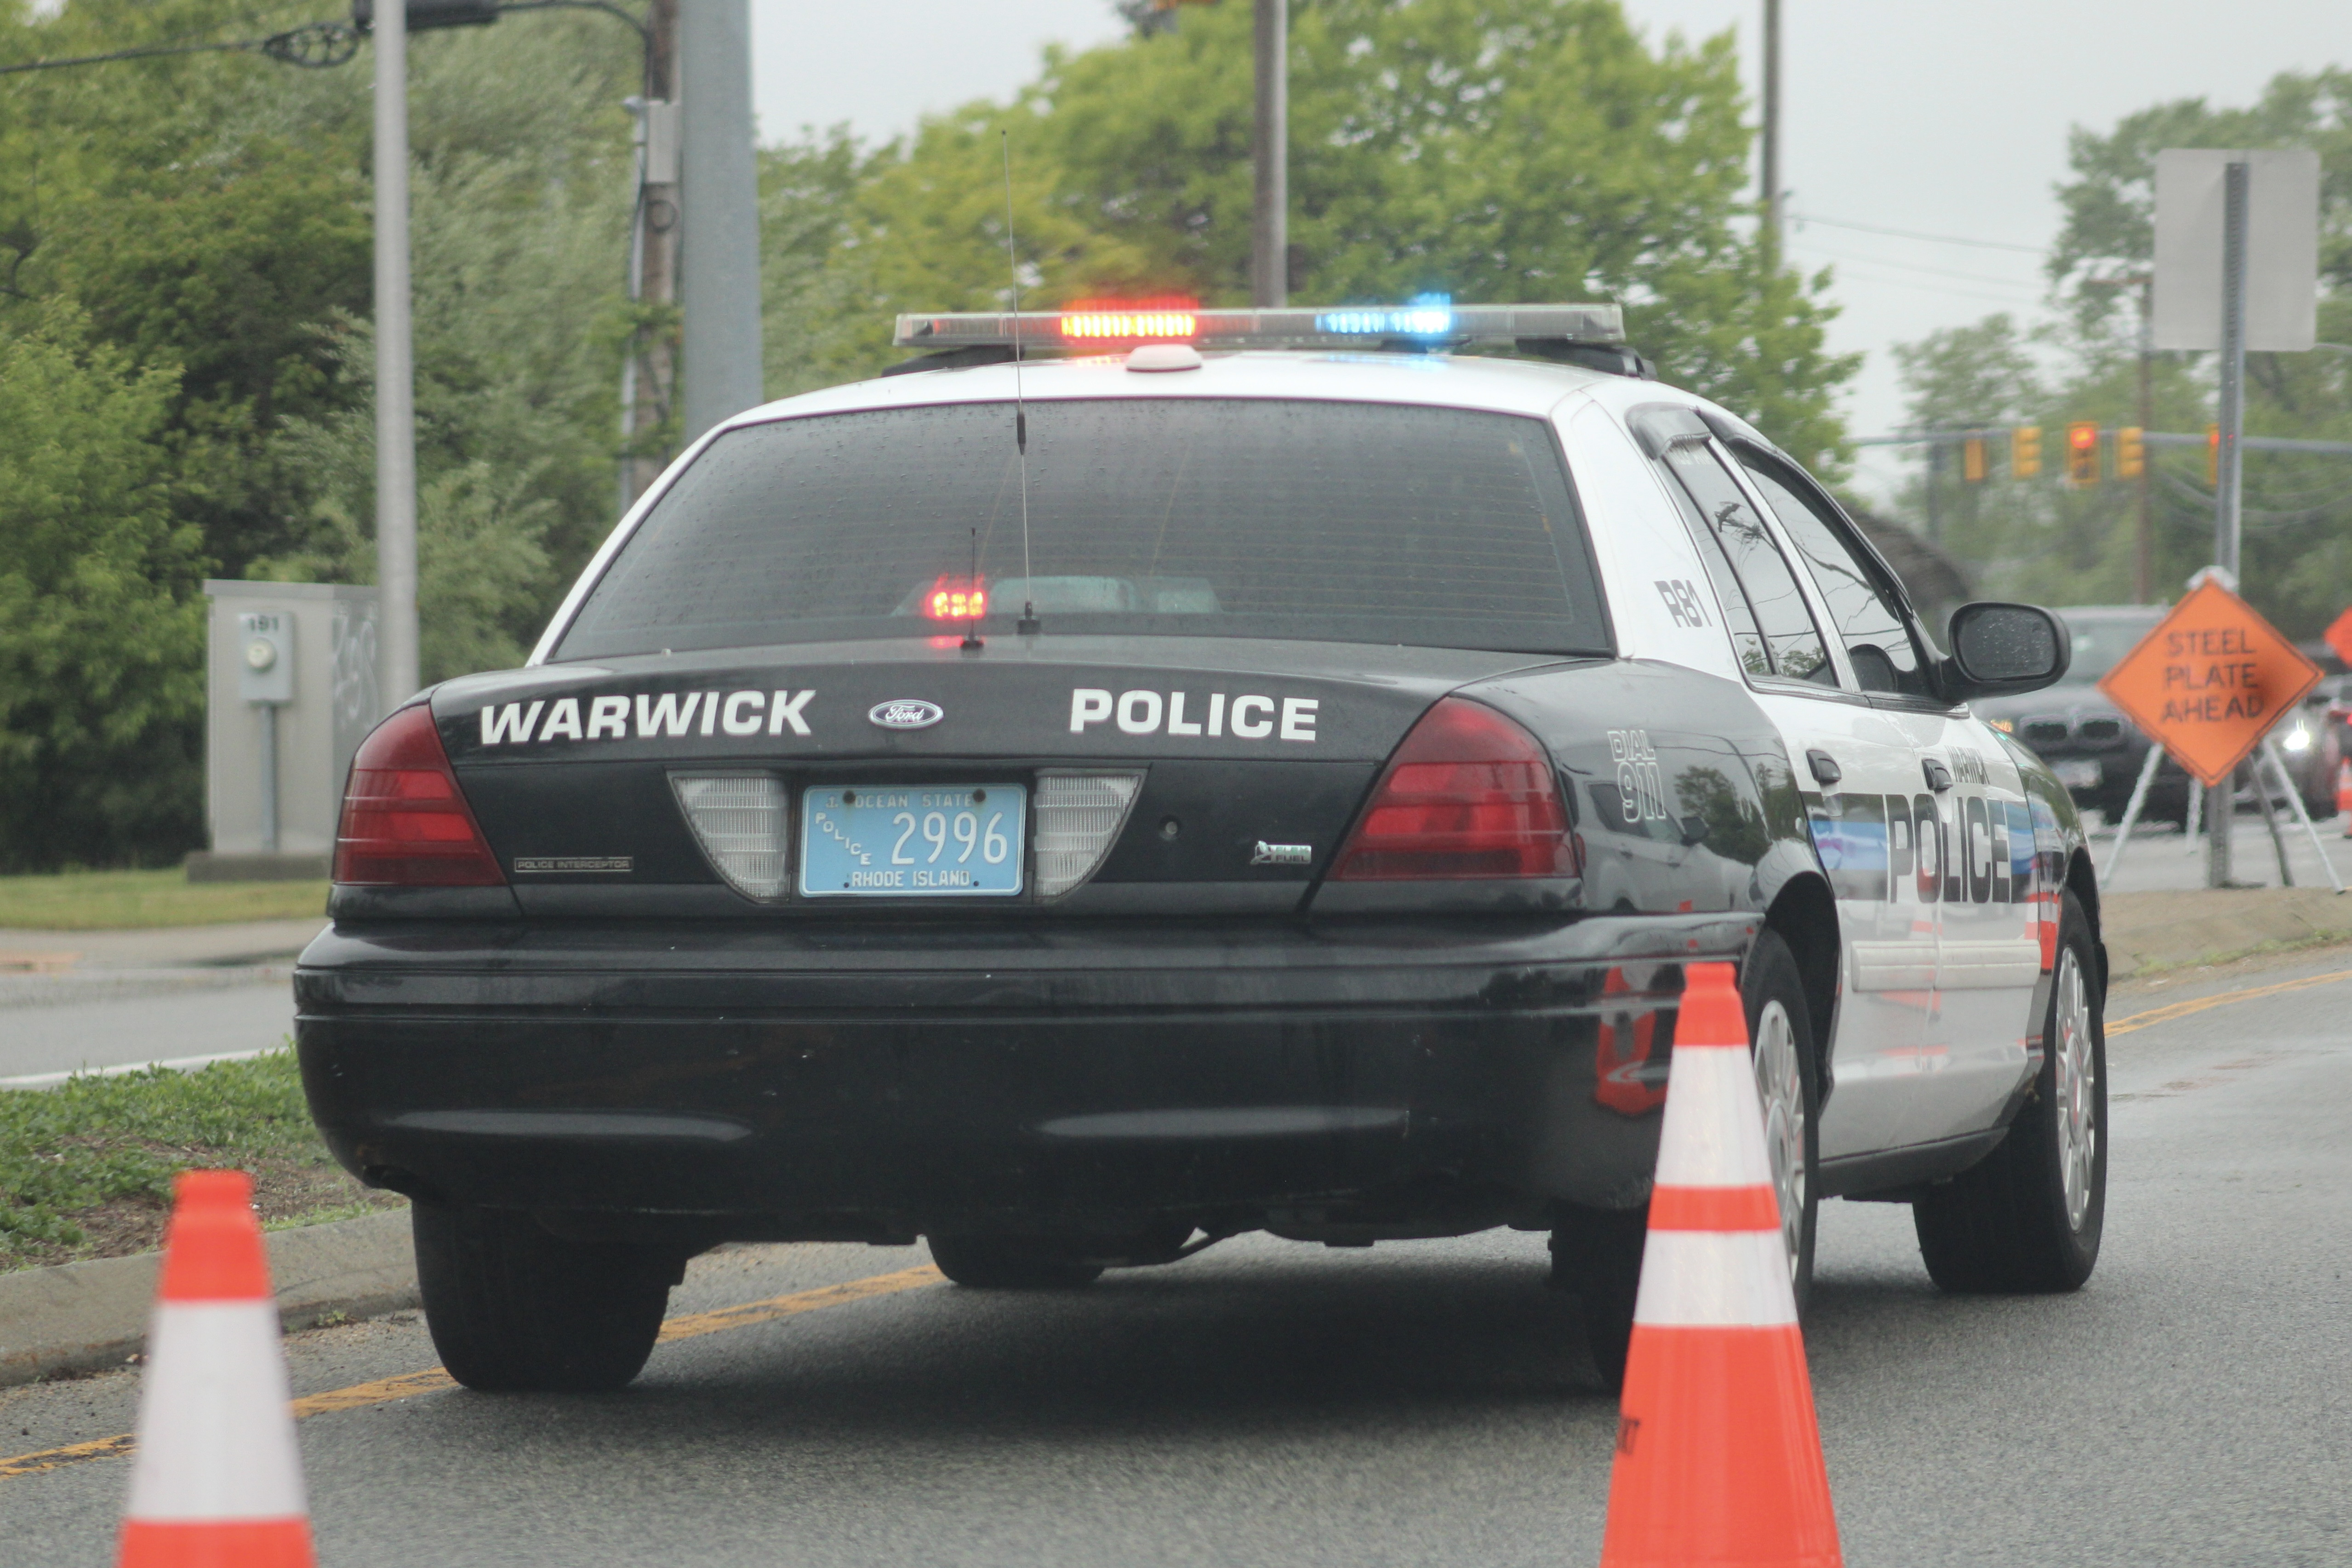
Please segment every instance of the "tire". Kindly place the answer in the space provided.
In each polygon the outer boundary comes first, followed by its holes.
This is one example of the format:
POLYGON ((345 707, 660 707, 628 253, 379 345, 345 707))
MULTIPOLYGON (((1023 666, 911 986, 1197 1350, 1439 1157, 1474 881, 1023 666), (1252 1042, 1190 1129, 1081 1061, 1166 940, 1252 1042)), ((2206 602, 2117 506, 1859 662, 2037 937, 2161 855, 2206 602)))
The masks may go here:
MULTIPOLYGON (((1759 1093, 1766 1101, 1767 1140, 1790 1249, 1791 1282, 1801 1314, 1810 1296, 1818 1219, 1819 1058, 1800 968, 1783 936, 1768 926, 1759 936, 1741 972, 1741 992, 1752 1051, 1763 1049, 1757 1061, 1759 1093)), ((1551 1243, 1553 1285, 1575 1292, 1590 1354, 1606 1388, 1621 1389, 1632 1330, 1647 1224, 1646 1208, 1616 1211, 1564 1206, 1556 1216, 1551 1243)))
POLYGON ((1084 1261, 1068 1248, 1045 1238, 1012 1237, 966 1233, 928 1236, 927 1240, 935 1265, 950 1281, 966 1288, 1019 1290, 1069 1290, 1089 1285, 1104 1272, 1104 1265, 1084 1261))
POLYGON ((411 1213, 420 1290, 431 1337, 450 1375, 469 1388, 485 1391, 588 1392, 618 1389, 643 1368, 660 1330, 670 1286, 680 1275, 680 1259, 648 1248, 563 1239, 548 1232, 525 1212, 415 1204, 411 1213))
POLYGON ((2063 897, 2057 958, 2043 1029, 2044 1060, 2027 1103, 2018 1113, 2004 1141, 1979 1164, 1914 1202, 1915 1225, 1927 1270, 1940 1289, 1956 1293, 2072 1291, 2087 1281, 2096 1264, 2103 1231, 2107 1147, 2107 1109, 2102 996, 2089 923, 2074 894, 2063 897))

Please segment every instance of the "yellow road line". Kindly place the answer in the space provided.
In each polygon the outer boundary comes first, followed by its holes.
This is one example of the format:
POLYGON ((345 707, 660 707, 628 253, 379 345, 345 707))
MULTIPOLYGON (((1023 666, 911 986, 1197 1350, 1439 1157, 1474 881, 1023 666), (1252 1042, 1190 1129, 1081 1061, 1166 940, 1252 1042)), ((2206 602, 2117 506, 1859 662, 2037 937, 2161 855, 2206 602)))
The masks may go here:
POLYGON ((2352 977, 2352 969, 2325 973, 2266 986, 2227 992, 2179 1002, 2137 1013, 2106 1024, 2105 1033, 2109 1038, 2227 1004, 2352 977))
MULTIPOLYGON (((772 1321, 942 1282, 943 1277, 935 1267, 924 1266, 669 1319, 662 1325, 658 1342, 666 1343, 772 1321)), ((458 1387, 457 1381, 438 1367, 296 1398, 290 1406, 297 1420, 331 1412, 381 1405, 458 1387)), ((135 1447, 133 1435, 124 1434, 0 1459, 0 1479, 45 1472, 79 1462, 130 1454, 135 1447)))

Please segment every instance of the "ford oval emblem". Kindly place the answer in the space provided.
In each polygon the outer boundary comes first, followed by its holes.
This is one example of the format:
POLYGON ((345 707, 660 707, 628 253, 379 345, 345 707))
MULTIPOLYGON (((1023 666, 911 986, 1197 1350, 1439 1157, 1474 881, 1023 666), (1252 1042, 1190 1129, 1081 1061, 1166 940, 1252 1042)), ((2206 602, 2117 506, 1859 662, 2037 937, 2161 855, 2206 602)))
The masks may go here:
POLYGON ((869 710, 868 720, 876 726, 890 729, 912 731, 928 727, 940 722, 944 716, 943 710, 936 705, 927 701, 910 699, 895 699, 878 704, 869 710))

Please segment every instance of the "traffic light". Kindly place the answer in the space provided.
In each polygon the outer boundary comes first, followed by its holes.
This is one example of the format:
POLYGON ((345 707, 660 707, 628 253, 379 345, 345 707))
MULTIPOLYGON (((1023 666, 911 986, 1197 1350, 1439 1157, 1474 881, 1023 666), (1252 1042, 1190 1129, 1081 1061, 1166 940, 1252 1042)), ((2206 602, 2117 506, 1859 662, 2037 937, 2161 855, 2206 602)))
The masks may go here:
POLYGON ((1962 465, 1964 482, 1970 484, 1978 484, 1985 481, 1987 465, 1986 442, 1982 436, 1969 436, 1962 443, 1962 465))
POLYGON ((2116 472, 2118 478, 2134 479, 2141 477, 2145 472, 2145 451, 2142 428, 2138 427, 2121 427, 2116 431, 2116 472))
POLYGON ((2011 474, 2013 478, 2029 478, 2038 476, 2041 470, 2041 432, 2039 426, 2026 425, 2016 427, 2011 434, 2011 474))
POLYGON ((2067 476, 2070 484, 2078 486, 2095 486, 2100 481, 2099 436, 2101 428, 2094 422, 2074 422, 2068 426, 2067 476))
POLYGON ((2219 424, 2208 424, 2206 476, 2207 485, 2218 486, 2219 476, 2220 429, 2219 424))

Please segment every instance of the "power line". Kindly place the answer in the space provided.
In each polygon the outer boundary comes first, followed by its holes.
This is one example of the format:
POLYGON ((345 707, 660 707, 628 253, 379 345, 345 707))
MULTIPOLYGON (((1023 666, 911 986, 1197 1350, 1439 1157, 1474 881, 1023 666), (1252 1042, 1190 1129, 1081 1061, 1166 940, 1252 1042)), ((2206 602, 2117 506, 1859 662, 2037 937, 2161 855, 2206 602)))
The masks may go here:
POLYGON ((2039 256, 2045 254, 2045 247, 2026 246, 1975 238, 1931 234, 1884 226, 1852 223, 1811 214, 1800 214, 1790 215, 1799 224, 1814 224, 1858 232, 1930 242, 2019 252, 2039 256))
POLYGON ((1838 260, 1873 266, 1895 267, 1942 277, 1983 284, 2007 288, 2033 289, 2034 285, 2008 279, 1957 271, 1892 258, 1853 255, 1826 248, 1816 242, 1805 241, 1802 247, 1838 260))

